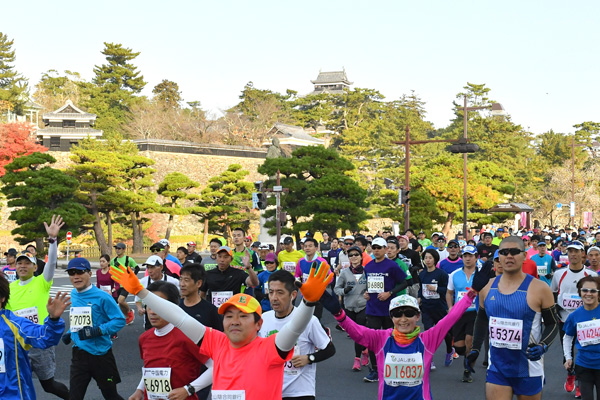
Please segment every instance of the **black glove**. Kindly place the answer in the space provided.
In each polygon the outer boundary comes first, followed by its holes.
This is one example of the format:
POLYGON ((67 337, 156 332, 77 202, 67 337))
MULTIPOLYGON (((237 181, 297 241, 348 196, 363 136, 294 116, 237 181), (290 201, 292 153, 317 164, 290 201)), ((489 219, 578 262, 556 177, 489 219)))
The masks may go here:
POLYGON ((537 361, 541 359, 542 355, 546 352, 547 346, 540 344, 531 343, 528 347, 528 349, 526 355, 529 360, 533 361, 537 361))
POLYGON ((351 282, 347 282, 345 287, 344 288, 344 293, 347 294, 355 288, 356 282, 350 281, 351 282))
POLYGON ((551 280, 553 278, 553 274, 549 273, 551 274, 548 274, 544 276, 546 279, 551 280))
POLYGON ((78 331, 79 339, 82 340, 88 340, 95 337, 102 336, 102 333, 99 327, 85 326, 80 330, 78 331))
POLYGON ((479 355, 479 351, 477 350, 471 350, 471 352, 465 357, 464 362, 464 366, 465 370, 467 370, 473 373, 475 373, 475 371, 474 366, 479 355))
POLYGON ((64 334, 61 339, 62 341, 65 345, 69 345, 70 344, 72 340, 71 339, 71 332, 64 334))
POLYGON ((337 298, 337 296, 333 296, 327 291, 325 291, 322 296, 320 300, 320 302, 323 306, 326 309, 334 315, 335 315, 339 314, 341 310, 341 306, 337 298))
POLYGON ((490 279, 490 273, 493 267, 493 263, 485 262, 480 270, 476 268, 471 287, 474 290, 478 292, 485 287, 488 283, 490 279))

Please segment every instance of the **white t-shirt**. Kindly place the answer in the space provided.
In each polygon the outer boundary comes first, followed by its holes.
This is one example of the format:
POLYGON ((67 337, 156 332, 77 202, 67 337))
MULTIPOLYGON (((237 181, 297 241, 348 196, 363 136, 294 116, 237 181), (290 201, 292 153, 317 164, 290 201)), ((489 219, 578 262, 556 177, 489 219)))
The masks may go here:
MULTIPOLYGON (((315 396, 316 372, 316 364, 308 364, 300 368, 293 367, 291 361, 287 361, 284 370, 284 375, 282 397, 292 397, 315 396)), ((294 348, 294 355, 306 355, 315 353, 316 349, 325 349, 328 345, 330 340, 316 317, 313 316, 304 332, 300 335, 294 348)), ((266 312, 262 314, 263 323, 261 329, 257 335, 261 337, 267 337, 280 331, 285 324, 292 319, 296 308, 285 318, 276 318, 274 310, 266 312)))
MULTIPOLYGON (((167 282, 174 284, 179 290, 179 280, 176 279, 168 275, 164 274, 163 273, 163 278, 160 280, 165 281, 164 276, 166 276, 166 282, 167 282)), ((147 288, 150 277, 146 276, 141 279, 140 278, 140 282, 144 288, 147 288)), ((141 302, 142 300, 137 296, 135 296, 135 302, 141 302)))
POLYGON ((440 261, 442 261, 449 257, 449 254, 446 248, 445 248, 442 250, 441 250, 438 248, 435 249, 438 251, 440 258, 439 262, 440 261))
POLYGON ((585 268, 575 273, 568 266, 555 271, 551 284, 551 290, 556 293, 558 293, 557 303, 559 307, 559 316, 562 322, 564 323, 569 315, 582 304, 581 300, 578 295, 577 285, 578 281, 586 276, 591 276, 595 277, 599 275, 595 271, 585 268))

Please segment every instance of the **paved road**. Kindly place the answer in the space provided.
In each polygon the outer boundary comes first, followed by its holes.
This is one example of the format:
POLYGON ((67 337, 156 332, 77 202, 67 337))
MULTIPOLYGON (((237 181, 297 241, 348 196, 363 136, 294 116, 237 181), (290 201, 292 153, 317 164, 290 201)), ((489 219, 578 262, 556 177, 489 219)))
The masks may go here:
MULTIPOLYGON (((324 324, 332 328, 332 335, 337 352, 334 357, 319 364, 317 372, 317 398, 323 400, 361 400, 377 398, 377 384, 363 382, 362 378, 367 372, 365 367, 362 372, 353 372, 351 368, 353 361, 353 342, 342 332, 333 329, 336 321, 325 311, 323 319, 324 324)), ((431 373, 433 399, 466 400, 484 399, 484 390, 485 370, 481 365, 482 360, 478 360, 477 372, 474 376, 474 382, 470 384, 461 383, 462 372, 461 363, 457 361, 449 368, 443 367, 444 349, 442 344, 442 349, 437 351, 433 359, 438 368, 431 373)), ((141 319, 137 318, 133 324, 122 329, 113 347, 123 382, 118 386, 120 394, 126 399, 134 391, 140 379, 142 363, 139 357, 138 338, 143 331, 141 319)), ((565 376, 558 339, 551 347, 546 358, 546 383, 543 399, 573 399, 573 394, 565 393, 563 386, 565 376)), ((70 358, 70 348, 61 343, 57 348, 57 379, 68 385, 70 358)), ((58 270, 52 290, 53 294, 60 290, 72 290, 66 272, 58 270)), ((94 382, 91 382, 85 399, 94 400, 103 398, 94 382)), ((44 393, 36 379, 34 381, 39 399, 57 399, 44 393)))

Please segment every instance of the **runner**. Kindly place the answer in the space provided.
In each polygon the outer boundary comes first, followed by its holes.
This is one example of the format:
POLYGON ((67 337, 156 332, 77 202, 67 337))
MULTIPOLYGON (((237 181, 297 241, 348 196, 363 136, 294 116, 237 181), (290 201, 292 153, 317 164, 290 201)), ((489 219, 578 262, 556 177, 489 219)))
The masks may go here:
POLYGON ((288 236, 283 239, 283 250, 279 252, 278 257, 278 269, 286 270, 292 274, 295 274, 296 265, 303 256, 300 252, 294 249, 294 242, 292 238, 288 236))
POLYGON ((220 240, 216 238, 210 239, 209 247, 210 255, 203 258, 201 264, 207 272, 217 268, 217 253, 222 244, 220 240))
POLYGON ((164 249, 164 255, 163 259, 170 261, 176 264, 181 268, 183 266, 180 262, 174 255, 170 254, 170 242, 168 239, 164 238, 160 240, 159 239, 158 243, 162 244, 164 249))
MULTIPOLYGON (((163 239, 151 245, 150 250, 153 255, 160 257, 163 263, 163 272, 168 275, 176 279, 179 279, 180 270, 182 266, 177 259, 168 253, 168 246, 165 245, 166 239, 163 239), (174 258, 177 262, 173 262, 174 258)), ((148 270, 145 271, 145 276, 148 276, 148 270)))
MULTIPOLYGON (((317 318, 313 316, 307 326, 300 335, 295 344, 293 357, 285 363, 284 371, 282 397, 285 400, 291 399, 304 400, 314 400, 316 387, 316 363, 326 360, 335 354, 335 348, 330 338, 322 328, 317 318)), ((282 330, 283 326, 292 320, 297 311, 293 304, 297 296, 298 291, 294 284, 294 278, 284 271, 279 270, 269 276, 269 298, 272 310, 262 313, 263 323, 258 333, 259 337, 266 338, 282 330)), ((312 238, 307 238, 305 245, 312 241, 317 242, 312 238)))
POLYGON ((218 268, 207 272, 202 286, 200 292, 202 298, 207 300, 207 294, 210 295, 209 300, 212 304, 218 307, 224 303, 234 295, 240 293, 244 284, 247 287, 254 287, 258 286, 258 278, 253 268, 251 268, 249 251, 246 248, 246 255, 241 259, 245 267, 245 271, 230 266, 233 259, 233 253, 230 247, 225 246, 221 246, 217 253, 217 258, 218 268))
POLYGON ((332 278, 329 268, 323 265, 318 271, 312 270, 307 282, 303 284, 298 283, 304 300, 294 312, 294 317, 277 333, 265 339, 257 336, 262 324, 262 312, 259 302, 245 294, 238 294, 232 297, 218 309, 224 316, 224 333, 206 327, 190 317, 178 307, 144 289, 135 275, 129 269, 126 274, 114 268, 111 272, 114 279, 144 300, 153 311, 180 329, 189 338, 200 346, 200 353, 215 360, 212 395, 212 399, 242 399, 249 400, 282 399, 282 392, 284 363, 292 359, 294 345, 311 320, 314 302, 319 300, 332 278))
MULTIPOLYGON (((367 290, 367 282, 362 263, 361 249, 357 246, 353 246, 347 250, 351 264, 350 267, 342 270, 335 284, 334 293, 343 298, 344 309, 348 317, 358 324, 364 326, 366 325, 366 301, 364 294, 367 290)), ((369 354, 365 347, 355 342, 355 356, 352 371, 360 371, 362 366, 367 366, 369 362, 369 354)))
MULTIPOLYGON (((423 259, 426 269, 420 273, 421 289, 419 290, 420 308, 422 312, 423 324, 426 331, 440 322, 448 313, 448 306, 446 300, 446 295, 449 277, 447 273, 442 269, 436 267, 439 261, 439 253, 433 249, 424 250, 423 259)), ((446 348, 446 354, 444 364, 447 368, 452 364, 455 351, 452 345, 453 340, 452 335, 449 330, 444 337, 446 348)), ((435 370, 435 366, 432 360, 431 368, 435 370)))
POLYGON ((199 293, 205 278, 205 271, 201 268, 197 267, 197 263, 188 266, 184 266, 181 271, 181 278, 179 282, 179 287, 182 299, 179 302, 179 306, 188 314, 204 325, 218 330, 223 331, 222 319, 218 314, 217 308, 201 297, 199 293))
POLYGON ((597 274, 600 270, 600 248, 596 246, 591 246, 587 251, 587 260, 589 265, 588 268, 596 272, 597 274))
POLYGON ((322 235, 323 241, 319 243, 319 251, 321 255, 328 263, 329 265, 329 250, 331 250, 331 243, 329 240, 329 234, 326 232, 322 232, 322 235))
POLYGON ((233 259, 231 263, 232 267, 240 269, 246 269, 243 259, 250 253, 250 263, 253 270, 257 273, 262 271, 262 265, 259 258, 258 254, 254 251, 249 249, 251 241, 251 236, 246 237, 250 239, 250 243, 244 244, 244 239, 245 231, 240 227, 234 229, 232 233, 232 237, 234 245, 233 253, 233 259))
POLYGON ((34 271, 34 276, 38 276, 42 274, 45 266, 45 261, 41 260, 42 259, 37 258, 37 249, 35 245, 33 244, 28 244, 25 249, 25 252, 28 252, 32 254, 36 259, 37 268, 35 272, 34 271))
POLYGON ((270 311, 271 307, 268 294, 269 292, 269 285, 268 280, 271 274, 277 270, 276 258, 274 253, 270 253, 266 255, 265 264, 265 269, 260 273, 258 275, 259 284, 256 289, 255 292, 257 300, 259 300, 261 307, 263 311, 270 311))
POLYGON ((58 292, 54 299, 48 299, 44 310, 47 317, 42 325, 33 322, 26 318, 20 317, 5 308, 7 303, 10 299, 9 281, 0 273, 0 399, 27 399, 36 400, 36 395, 32 377, 32 373, 28 359, 28 350, 33 348, 40 349, 50 348, 58 344, 65 327, 64 321, 60 318, 65 309, 71 304, 66 293, 58 292))
POLYGON ((427 238, 426 237, 425 232, 421 230, 418 235, 418 241, 424 250, 425 249, 431 245, 433 243, 427 238))
POLYGON ((446 238, 442 235, 440 235, 437 240, 437 246, 436 250, 438 251, 440 258, 441 261, 445 260, 449 255, 448 251, 446 249, 446 238))
POLYGON ((99 262, 100 264, 100 269, 96 271, 96 287, 107 293, 113 297, 117 303, 118 301, 119 291, 120 287, 118 283, 117 283, 111 279, 109 271, 110 265, 110 256, 107 254, 103 254, 100 258, 99 262))
MULTIPOLYGON (((57 237, 64 223, 61 217, 53 215, 49 226, 45 221, 44 225, 48 238, 49 247, 48 252, 48 262, 42 275, 34 276, 37 266, 37 259, 30 253, 19 254, 16 258, 18 280, 10 284, 10 296, 6 308, 21 317, 28 319, 37 324, 42 324, 48 315, 46 308, 49 299, 57 262, 57 237)), ((29 359, 31 363, 31 368, 38 378, 44 391, 63 399, 69 399, 69 391, 67 387, 54 379, 56 366, 54 346, 43 349, 39 348, 32 349, 29 353, 29 359)))
POLYGON ((584 304, 568 316, 564 326, 565 334, 563 338, 563 350, 566 361, 564 365, 567 371, 574 369, 579 383, 581 399, 589 400, 594 399, 594 386, 596 390, 596 399, 600 394, 600 370, 598 360, 598 354, 600 350, 600 315, 599 302, 600 278, 588 276, 581 279, 577 284, 579 294, 584 304), (577 356, 573 367, 573 360, 572 343, 576 339, 577 356))
MULTIPOLYGON (((463 262, 463 268, 455 271, 449 275, 446 299, 450 312, 454 305, 459 302, 462 297, 467 294, 472 284, 475 273, 477 260, 477 249, 473 246, 465 246, 462 256, 463 262)), ((462 315, 452 328, 452 335, 454 339, 454 346, 457 354, 467 357, 471 349, 473 337, 473 332, 476 315, 476 308, 475 304, 471 304, 462 315)), ((472 383, 471 371, 464 369, 463 374, 462 381, 466 383, 472 383)))
MULTIPOLYGON (((142 264, 146 269, 149 274, 141 279, 142 286, 146 287, 153 282, 160 281, 164 281, 172 283, 177 287, 179 287, 179 281, 163 272, 164 270, 163 261, 158 255, 152 255, 142 264)), ((145 330, 149 330, 152 326, 147 316, 146 307, 140 298, 135 297, 135 304, 139 315, 144 317, 144 326, 145 330)))
POLYGON ((9 248, 4 254, 6 258, 7 265, 2 268, 2 271, 5 275, 10 284, 18 280, 16 269, 16 262, 17 250, 13 248, 9 248))
POLYGON ((500 245, 499 255, 503 273, 489 282, 479 295, 479 308, 472 350, 465 362, 465 367, 472 371, 485 338, 489 333, 490 343, 490 360, 486 378, 486 398, 490 400, 510 400, 515 394, 519 400, 528 399, 540 399, 544 377, 543 364, 543 355, 557 335, 557 316, 552 294, 547 285, 522 271, 522 264, 526 258, 524 242, 514 235, 503 239, 500 245))
MULTIPOLYGON (((117 243, 114 247, 117 255, 110 263, 111 266, 129 266, 136 274, 140 271, 134 259, 126 255, 125 256, 126 246, 124 243, 117 243)), ((135 316, 134 312, 126 301, 129 294, 124 289, 119 286, 117 301, 120 308, 126 318, 126 325, 133 323, 135 316)))
POLYGON ((547 253, 547 247, 545 241, 540 241, 537 245, 538 253, 530 257, 531 261, 535 262, 539 279, 545 282, 550 286, 552 279, 552 277, 557 268, 555 261, 550 254, 547 253))
POLYGON ((482 237, 482 242, 477 246, 477 250, 481 260, 484 262, 491 258, 499 246, 492 244, 493 239, 493 235, 489 232, 485 232, 481 235, 482 237))
POLYGON ((385 330, 375 330, 360 326, 346 316, 337 299, 326 292, 322 296, 321 301, 326 309, 331 312, 353 340, 358 342, 377 354, 379 368, 378 372, 381 377, 379 384, 379 400, 386 399, 428 400, 432 399, 429 379, 431 362, 433 355, 452 326, 469 306, 477 295, 476 290, 483 288, 488 281, 488 271, 482 268, 482 274, 477 273, 473 281, 473 287, 453 309, 450 313, 431 329, 421 333, 417 324, 420 314, 419 306, 416 299, 407 295, 395 297, 390 303, 388 307, 393 327, 385 330))
MULTIPOLYGON (((596 272, 584 268, 583 263, 585 259, 585 249, 583 244, 578 241, 573 241, 567 246, 567 250, 569 262, 568 268, 562 268, 556 271, 552 280, 550 288, 554 294, 557 305, 558 312, 561 341, 563 340, 564 332, 564 324, 571 313, 582 305, 582 300, 578 293, 577 282, 587 276, 597 276, 596 272)), ((575 381, 576 377, 573 368, 567 371, 567 379, 564 385, 565 391, 571 392, 575 389, 575 381)), ((563 364, 567 360, 563 359, 563 364)), ((571 345, 574 346, 574 340, 571 345)))
MULTIPOLYGON (((400 249, 399 241, 393 236, 389 236, 387 240, 387 258, 397 263, 398 265, 403 271, 406 274, 407 288, 411 288, 413 284, 413 279, 409 267, 407 263, 411 263, 411 261, 407 259, 399 253, 400 249)), ((407 294, 407 289, 402 289, 397 295, 407 294)))
MULTIPOLYGON (((179 330, 148 308, 147 313, 153 328, 145 332, 139 338, 140 355, 145 364, 142 370, 142 377, 136 391, 130 396, 128 400, 157 399, 179 399, 194 400, 199 398, 203 400, 207 399, 210 391, 204 391, 202 397, 197 397, 195 393, 209 387, 212 382, 212 361, 209 365, 209 369, 203 372, 207 359, 199 354, 197 345, 188 338, 179 330)), ((162 281, 155 281, 148 286, 148 291, 163 299, 175 304, 179 304, 179 292, 177 287, 170 283, 162 281)))
POLYGON ((202 260, 202 258, 200 254, 196 252, 196 243, 193 241, 191 241, 186 244, 187 246, 188 255, 187 260, 191 262, 192 263, 196 263, 200 264, 202 260))
POLYGON ((448 257, 445 259, 440 261, 438 267, 444 271, 449 275, 456 270, 461 269, 464 265, 462 260, 461 253, 460 245, 458 241, 453 239, 449 241, 447 248, 448 253, 448 257))
POLYGON ((91 282, 91 267, 89 261, 84 258, 80 257, 70 260, 67 269, 71 282, 74 287, 71 293, 72 305, 70 309, 70 332, 63 336, 63 342, 68 345, 73 341, 72 356, 70 371, 70 400, 83 400, 91 378, 95 380, 105 399, 123 399, 118 393, 116 386, 121 380, 112 350, 112 343, 110 337, 116 333, 125 326, 125 320, 119 308, 110 295, 93 286, 91 282))
MULTIPOLYGON (((367 280, 367 292, 364 293, 364 297, 367 301, 366 310, 366 323, 368 328, 375 329, 388 329, 392 327, 393 323, 389 318, 389 306, 391 299, 395 297, 399 292, 407 287, 406 274, 398 266, 395 262, 386 258, 386 251, 387 243, 385 239, 381 238, 377 238, 373 240, 372 247, 374 253, 375 259, 365 266, 364 269, 367 280)), ((362 379, 366 382, 378 382, 377 357, 371 348, 369 354, 371 365, 369 374, 362 379)))

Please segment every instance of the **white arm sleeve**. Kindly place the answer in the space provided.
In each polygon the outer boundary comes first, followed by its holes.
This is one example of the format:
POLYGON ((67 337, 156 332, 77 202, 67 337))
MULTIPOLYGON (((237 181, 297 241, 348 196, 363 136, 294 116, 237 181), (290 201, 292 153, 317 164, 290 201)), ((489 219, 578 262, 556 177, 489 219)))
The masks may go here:
POLYGON ((143 375, 136 389, 141 390, 143 392, 145 392, 145 386, 143 378, 143 375))
POLYGON ((573 340, 574 337, 565 334, 563 338, 563 350, 564 356, 566 360, 572 360, 572 355, 571 351, 573 340))
POLYGON ((314 307, 308 307, 302 301, 300 305, 296 310, 292 319, 287 323, 283 327, 276 336, 275 343, 278 349, 282 351, 289 351, 293 349, 296 342, 301 333, 305 330, 312 317, 314 311, 314 307))
POLYGON ((144 300, 146 305, 149 307, 162 318, 173 324, 174 326, 178 328, 189 338, 195 343, 198 343, 203 337, 206 330, 206 327, 190 316, 176 304, 170 302, 157 296, 146 289, 144 289, 137 294, 139 298, 144 300))
POLYGON ((57 241, 53 242, 55 243, 50 244, 48 252, 48 261, 45 265, 44 269, 43 274, 44 279, 48 282, 52 281, 55 273, 55 269, 57 264, 57 241))
POLYGON ((213 380, 213 360, 209 359, 205 364, 207 370, 196 379, 189 384, 194 387, 196 393, 212 384, 213 380))

